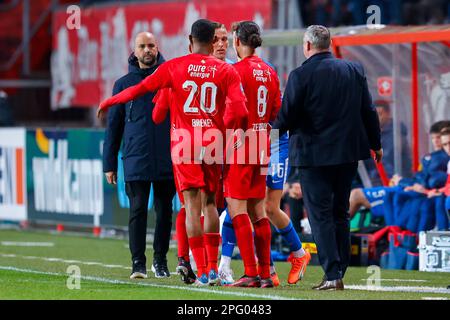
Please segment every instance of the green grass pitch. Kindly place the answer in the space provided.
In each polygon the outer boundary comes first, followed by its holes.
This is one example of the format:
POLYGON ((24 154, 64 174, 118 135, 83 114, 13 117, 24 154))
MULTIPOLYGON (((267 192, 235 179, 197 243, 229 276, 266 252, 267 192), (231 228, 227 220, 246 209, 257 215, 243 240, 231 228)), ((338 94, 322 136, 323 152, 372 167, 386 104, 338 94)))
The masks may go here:
MULTIPOLYGON (((282 284, 278 288, 264 289, 254 289, 215 287, 194 287, 183 284, 176 274, 167 279, 156 279, 149 270, 149 278, 144 280, 130 280, 130 255, 126 240, 108 239, 101 239, 88 236, 57 234, 43 232, 0 230, 0 300, 15 299, 105 299, 191 300, 292 299, 346 299, 355 300, 378 299, 384 300, 407 299, 450 299, 450 292, 447 288, 450 284, 450 273, 429 273, 413 271, 381 270, 381 285, 377 291, 367 290, 367 279, 370 275, 365 267, 352 267, 348 270, 345 280, 346 290, 338 292, 319 292, 312 290, 311 286, 319 282, 322 276, 322 272, 319 266, 309 266, 305 278, 295 286, 288 285, 286 281, 290 266, 288 262, 276 262, 276 267, 282 284), (77 266, 81 272, 80 289, 69 289, 67 284, 76 284, 68 271, 68 266, 77 266), (46 241, 47 246, 24 246, 24 242, 41 244, 46 241)), ((176 249, 172 248, 168 255, 169 270, 174 273, 176 265, 176 249)), ((232 260, 235 277, 242 275, 243 271, 242 261, 232 260)), ((151 245, 148 245, 147 253, 148 261, 148 269, 150 269, 152 253, 151 245)))

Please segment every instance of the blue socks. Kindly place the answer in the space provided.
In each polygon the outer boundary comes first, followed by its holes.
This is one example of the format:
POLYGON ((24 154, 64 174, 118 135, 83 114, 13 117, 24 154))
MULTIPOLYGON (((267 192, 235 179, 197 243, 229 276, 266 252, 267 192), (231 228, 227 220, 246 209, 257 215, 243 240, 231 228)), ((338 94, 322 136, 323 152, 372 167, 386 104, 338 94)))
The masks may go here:
POLYGON ((290 221, 287 227, 286 227, 282 229, 278 229, 278 231, 282 236, 285 241, 289 244, 290 250, 291 252, 295 252, 301 249, 302 248, 302 244, 297 233, 294 228, 291 221, 290 221))
POLYGON ((232 257, 233 252, 236 244, 236 238, 232 222, 227 209, 225 219, 222 228, 222 255, 230 257, 232 257))

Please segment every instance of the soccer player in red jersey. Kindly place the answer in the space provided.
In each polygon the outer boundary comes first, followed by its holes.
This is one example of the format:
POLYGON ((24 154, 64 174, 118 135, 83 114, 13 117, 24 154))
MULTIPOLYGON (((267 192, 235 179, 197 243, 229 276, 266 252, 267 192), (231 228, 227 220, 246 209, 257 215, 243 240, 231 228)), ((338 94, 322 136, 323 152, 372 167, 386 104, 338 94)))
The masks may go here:
MULTIPOLYGON (((193 272, 189 256, 189 241, 186 229, 186 218, 185 203, 182 191, 180 189, 179 183, 176 175, 174 175, 175 187, 180 200, 181 206, 176 218, 176 232, 178 256, 178 264, 176 268, 177 273, 181 276, 182 281, 187 284, 191 284, 195 282, 196 278, 195 273, 193 272)), ((162 123, 165 119, 172 103, 171 88, 165 88, 158 91, 153 100, 155 107, 152 114, 152 118, 155 123, 158 124, 162 123)), ((171 116, 170 123, 174 123, 174 118, 172 113, 171 116)), ((175 173, 175 168, 172 169, 175 173)))
POLYGON ((234 24, 233 29, 233 41, 238 56, 241 60, 233 65, 240 75, 247 101, 246 105, 249 112, 246 135, 254 138, 249 143, 244 136, 239 143, 244 143, 240 148, 245 148, 246 163, 226 164, 224 174, 225 195, 228 205, 228 209, 236 235, 236 239, 244 263, 245 275, 231 285, 241 287, 274 287, 270 275, 270 252, 271 230, 269 221, 265 214, 263 206, 266 186, 266 178, 262 171, 267 166, 270 128, 269 122, 275 119, 281 104, 279 80, 275 71, 255 54, 255 49, 260 46, 262 42, 258 25, 250 21, 245 21, 234 24), (258 259, 258 269, 256 265, 253 244, 255 245, 258 259), (251 150, 255 144, 264 147, 251 150), (250 231, 253 223, 254 241, 250 231), (260 279, 256 278, 259 273, 260 279), (259 143, 262 138, 263 143, 259 143))
MULTIPOLYGON (((186 214, 184 204, 184 199, 175 175, 175 183, 177 192, 182 206, 176 217, 176 234, 178 246, 178 264, 176 270, 181 277, 181 278, 186 284, 190 284, 194 282, 196 277, 192 271, 191 262, 189 256, 189 247, 188 238, 186 230, 186 214)), ((171 89, 165 88, 166 89, 159 90, 153 101, 155 104, 153 115, 153 121, 157 124, 161 123, 164 120, 172 102, 171 95, 171 89)), ((215 23, 215 33, 216 41, 214 42, 212 55, 218 59, 229 63, 232 61, 227 61, 226 56, 228 45, 227 29, 222 23, 215 23)), ((223 187, 222 177, 219 182, 219 187, 216 194, 216 202, 217 208, 224 208, 223 187)), ((193 51, 190 45, 189 52, 193 51)), ((171 116, 171 124, 173 120, 171 116)))
POLYGON ((203 135, 218 131, 223 135, 226 128, 233 128, 246 121, 247 113, 244 96, 239 76, 231 66, 210 55, 213 51, 215 26, 213 22, 201 18, 193 24, 189 38, 193 53, 166 62, 139 84, 129 88, 101 103, 98 113, 100 117, 109 106, 129 101, 148 92, 164 88, 171 88, 173 101, 170 105, 170 111, 173 115, 171 139, 179 142, 176 144, 172 143, 172 159, 177 179, 185 201, 187 218, 186 225, 189 242, 198 270, 197 285, 206 285, 218 282, 217 270, 212 268, 208 275, 204 251, 204 238, 200 220, 201 211, 205 216, 205 238, 209 239, 205 246, 209 256, 217 258, 219 241, 219 222, 215 199, 220 173, 220 167, 215 158, 213 163, 208 163, 203 157, 210 141, 203 135))

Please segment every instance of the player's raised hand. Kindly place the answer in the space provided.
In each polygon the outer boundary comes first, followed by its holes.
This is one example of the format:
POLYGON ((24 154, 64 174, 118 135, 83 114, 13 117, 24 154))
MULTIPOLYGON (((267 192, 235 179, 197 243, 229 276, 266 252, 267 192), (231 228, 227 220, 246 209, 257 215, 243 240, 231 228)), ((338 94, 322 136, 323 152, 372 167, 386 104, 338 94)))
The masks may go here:
POLYGON ((381 149, 374 151, 374 160, 378 163, 380 163, 382 159, 383 155, 383 150, 381 147, 381 149))
POLYGON ((100 107, 97 110, 97 118, 102 119, 105 117, 106 111, 106 110, 100 107))

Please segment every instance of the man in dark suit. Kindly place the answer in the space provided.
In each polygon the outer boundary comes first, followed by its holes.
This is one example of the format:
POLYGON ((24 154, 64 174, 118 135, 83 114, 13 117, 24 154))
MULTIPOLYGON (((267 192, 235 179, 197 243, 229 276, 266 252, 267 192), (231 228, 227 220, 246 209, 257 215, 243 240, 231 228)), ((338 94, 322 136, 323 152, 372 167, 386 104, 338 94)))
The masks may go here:
MULTIPOLYGON (((125 178, 125 189, 130 202, 129 231, 129 244, 132 257, 132 272, 130 278, 147 278, 145 248, 146 250, 147 212, 150 189, 153 183, 154 199, 154 205, 156 213, 156 222, 153 246, 154 252, 152 270, 158 278, 169 277, 170 273, 168 269, 166 255, 169 249, 172 221, 172 202, 175 192, 175 188, 170 154, 169 117, 160 125, 155 125, 152 119, 154 93, 149 93, 126 104, 115 105, 109 110, 103 152, 103 167, 108 183, 117 184, 118 153, 123 140, 123 158, 125 178)), ((112 93, 116 94, 129 87, 137 84, 154 72, 165 60, 158 51, 157 43, 153 35, 147 32, 137 34, 135 41, 135 49, 129 58, 129 73, 116 81, 112 93)))
POLYGON ((289 152, 289 162, 292 167, 298 167, 304 202, 307 209, 312 231, 317 247, 320 262, 325 273, 323 281, 317 286, 313 287, 318 290, 342 290, 344 286, 342 281, 350 260, 349 198, 352 181, 356 174, 358 160, 370 158, 370 149, 374 151, 376 161, 380 161, 382 157, 379 120, 371 99, 363 68, 360 64, 334 58, 330 51, 330 32, 325 26, 313 25, 308 28, 304 36, 303 45, 304 54, 307 59, 302 65, 290 73, 284 94, 282 107, 274 124, 274 129, 279 129, 281 135, 286 129, 290 131, 289 152))

